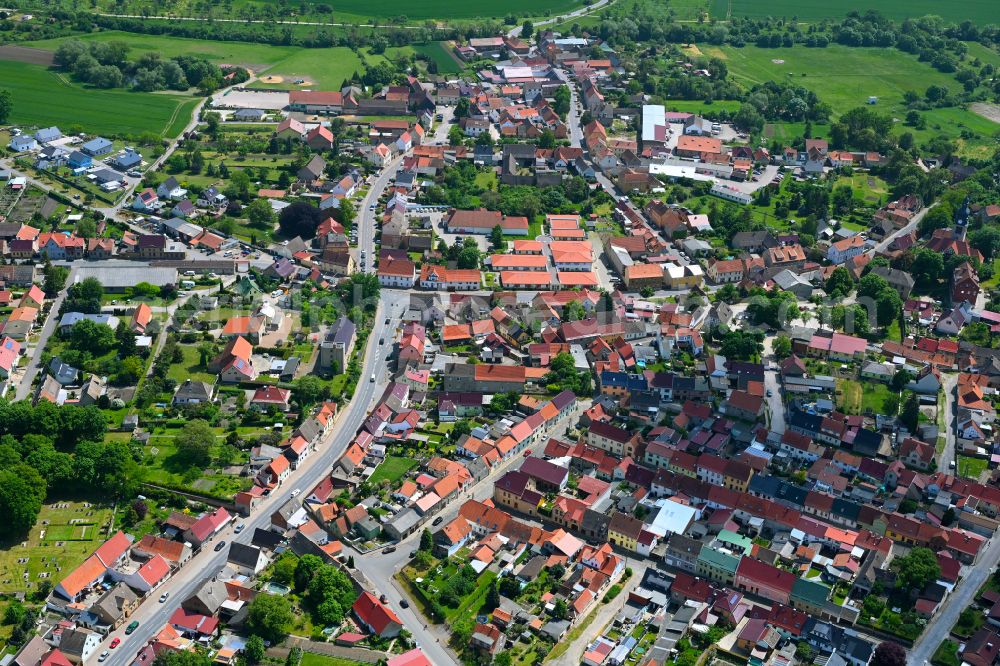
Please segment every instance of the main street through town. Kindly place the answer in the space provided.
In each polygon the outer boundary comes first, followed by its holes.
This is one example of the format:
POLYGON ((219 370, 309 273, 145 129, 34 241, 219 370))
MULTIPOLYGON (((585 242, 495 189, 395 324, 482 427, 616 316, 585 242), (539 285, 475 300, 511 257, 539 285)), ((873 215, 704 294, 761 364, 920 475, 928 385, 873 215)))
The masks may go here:
MULTIPOLYGON (((249 543, 256 528, 269 529, 271 514, 287 500, 293 490, 308 490, 325 477, 353 439, 375 401, 390 382, 386 358, 392 345, 379 344, 381 340, 392 340, 409 303, 409 292, 384 290, 380 298, 372 331, 364 349, 359 350, 362 366, 361 377, 353 397, 342 409, 332 430, 317 444, 317 450, 277 489, 260 503, 248 518, 235 520, 216 536, 136 610, 132 617, 140 626, 128 637, 120 630, 110 633, 105 640, 120 638, 122 643, 111 653, 106 663, 115 666, 131 663, 136 653, 152 639, 182 602, 196 592, 206 580, 217 574, 225 566, 230 542, 249 543), (215 546, 223 540, 228 546, 216 551, 215 546), (159 603, 157 597, 167 594, 165 603, 159 603), (237 524, 245 525, 237 535, 235 529, 237 524)), ((377 202, 394 176, 403 156, 399 156, 378 175, 365 197, 357 222, 359 229, 359 252, 364 252, 367 259, 366 272, 373 272, 377 212, 369 207, 377 202)), ((411 616, 405 623, 434 664, 455 664, 453 657, 411 616)), ((373 591, 378 594, 390 586, 389 579, 373 578, 373 591)), ((434 140, 440 142, 447 136, 449 116, 439 127, 434 140)), ((406 612, 397 605, 395 610, 406 612)))
POLYGON ((251 515, 244 520, 236 519, 208 543, 156 592, 170 595, 165 603, 158 603, 152 594, 131 617, 140 623, 138 629, 128 637, 120 629, 108 635, 107 640, 117 637, 123 641, 112 653, 107 662, 111 666, 129 664, 137 653, 167 622, 180 603, 197 591, 205 580, 218 573, 226 563, 228 547, 215 551, 214 546, 221 541, 249 543, 256 528, 270 529, 270 515, 288 499, 293 489, 308 490, 328 474, 333 464, 343 453, 366 417, 369 409, 384 390, 389 380, 384 359, 377 351, 379 339, 386 336, 397 326, 405 309, 400 298, 390 293, 378 306, 373 330, 361 355, 363 361, 361 379, 352 400, 344 406, 331 430, 317 445, 317 449, 283 484, 257 506, 251 515), (238 535, 235 531, 235 525, 242 522, 245 526, 238 535), (367 380, 374 375, 375 382, 367 380))

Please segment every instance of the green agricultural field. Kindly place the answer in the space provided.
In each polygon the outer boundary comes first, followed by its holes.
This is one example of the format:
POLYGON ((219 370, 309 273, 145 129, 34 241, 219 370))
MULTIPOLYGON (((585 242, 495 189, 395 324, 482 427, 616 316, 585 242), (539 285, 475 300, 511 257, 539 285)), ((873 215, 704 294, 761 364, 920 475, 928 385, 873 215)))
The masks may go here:
POLYGON ((929 85, 938 85, 958 94, 960 86, 956 80, 919 61, 914 56, 892 49, 858 48, 834 45, 821 49, 811 49, 800 46, 790 48, 764 49, 751 46, 745 47, 702 48, 707 54, 725 58, 732 78, 749 86, 769 80, 784 81, 810 89, 831 106, 835 116, 866 103, 871 95, 878 98, 875 110, 897 118, 896 133, 911 131, 919 143, 940 135, 959 140, 960 154, 972 156, 988 155, 1000 126, 970 111, 959 108, 936 109, 922 113, 927 121, 927 129, 919 131, 906 127, 902 122, 906 109, 903 102, 903 93, 910 89, 922 95, 929 85), (964 130, 978 136, 968 140, 959 139, 964 130))
POLYGON ((452 0, 426 0, 416 3, 405 0, 337 0, 329 3, 334 8, 333 20, 337 20, 339 15, 347 14, 365 17, 375 17, 383 22, 390 17, 404 16, 409 20, 438 19, 473 19, 504 16, 511 14, 518 16, 538 16, 553 14, 578 8, 582 4, 577 0, 512 0, 502 3, 491 0, 468 0, 464 2, 456 2, 452 0))
POLYGON ((875 9, 890 18, 897 20, 932 15, 937 15, 949 21, 959 22, 965 20, 971 20, 979 24, 995 23, 1000 21, 1000 5, 994 0, 966 0, 962 2, 941 2, 937 0, 884 0, 874 3, 869 0, 840 0, 833 2, 826 0, 713 0, 711 10, 712 18, 725 19, 739 17, 762 18, 770 16, 797 17, 800 21, 807 22, 841 18, 851 11, 865 12, 871 9, 875 9))
POLYGON ((41 66, 26 63, 0 60, 0 80, 5 88, 11 90, 14 101, 14 109, 10 121, 14 124, 25 124, 35 126, 60 125, 64 131, 77 125, 89 132, 113 135, 151 133, 163 136, 175 136, 189 121, 198 100, 188 96, 171 94, 91 89, 71 83, 57 73, 41 66))
POLYGON ((106 31, 63 38, 58 38, 25 43, 26 45, 49 50, 56 50, 60 44, 69 39, 106 42, 113 41, 123 42, 130 47, 130 58, 137 58, 145 52, 156 51, 166 58, 182 55, 200 56, 214 63, 240 65, 256 70, 277 63, 304 50, 300 47, 286 46, 276 46, 238 42, 218 41, 140 34, 117 31, 106 31))

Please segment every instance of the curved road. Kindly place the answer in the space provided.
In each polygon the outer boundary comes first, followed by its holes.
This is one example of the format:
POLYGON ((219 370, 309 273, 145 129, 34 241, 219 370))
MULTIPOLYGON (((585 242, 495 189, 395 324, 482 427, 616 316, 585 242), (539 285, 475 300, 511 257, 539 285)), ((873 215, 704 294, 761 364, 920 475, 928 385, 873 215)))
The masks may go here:
POLYGON ((137 653, 164 625, 183 600, 193 594, 205 578, 220 571, 226 563, 228 547, 216 552, 213 547, 220 541, 249 543, 256 528, 269 529, 271 514, 287 500, 292 489, 310 489, 329 473, 332 465, 342 454, 367 416, 369 408, 386 386, 385 365, 376 351, 378 339, 394 328, 403 311, 395 303, 385 306, 380 302, 376 314, 376 322, 366 348, 361 351, 364 359, 362 376, 353 399, 346 405, 332 429, 319 443, 315 452, 245 520, 237 519, 215 537, 162 586, 153 591, 131 618, 141 624, 131 636, 125 636, 122 630, 112 632, 105 640, 119 637, 122 641, 106 662, 110 666, 128 665, 137 653), (160 604, 155 598, 167 591, 170 595, 166 603, 160 604), (242 522, 246 526, 239 535, 234 533, 235 525, 242 522), (376 378, 375 383, 364 379, 374 374, 376 378))

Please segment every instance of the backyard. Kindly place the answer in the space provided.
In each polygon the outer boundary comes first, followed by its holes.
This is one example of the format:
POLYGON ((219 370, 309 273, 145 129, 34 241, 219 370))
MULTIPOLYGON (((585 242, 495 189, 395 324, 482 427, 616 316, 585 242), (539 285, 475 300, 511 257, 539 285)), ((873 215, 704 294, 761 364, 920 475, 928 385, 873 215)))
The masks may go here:
POLYGON ((856 380, 848 379, 836 379, 837 408, 847 414, 880 413, 884 414, 888 411, 892 411, 893 402, 897 400, 897 396, 889 387, 884 384, 873 381, 865 381, 864 384, 856 380))
POLYGON ((394 485, 411 469, 416 466, 418 461, 416 459, 399 456, 388 456, 384 460, 376 469, 369 480, 374 486, 384 481, 388 481, 390 485, 394 485))

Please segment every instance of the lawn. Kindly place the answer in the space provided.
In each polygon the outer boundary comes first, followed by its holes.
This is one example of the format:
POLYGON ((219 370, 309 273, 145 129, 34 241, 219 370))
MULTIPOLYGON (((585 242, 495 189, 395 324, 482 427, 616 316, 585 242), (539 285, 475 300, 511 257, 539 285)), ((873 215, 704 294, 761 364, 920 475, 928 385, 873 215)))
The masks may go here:
POLYGON ((0 593, 13 593, 19 591, 33 591, 40 580, 48 580, 55 584, 90 555, 107 538, 106 527, 111 514, 110 507, 87 506, 82 502, 63 501, 43 505, 36 524, 30 531, 23 543, 4 543, 0 555, 0 593), (20 558, 27 558, 27 562, 19 563, 20 558), (40 578, 40 574, 47 574, 46 578, 40 578), (27 570, 28 578, 23 577, 27 570))
POLYGON ((171 364, 167 374, 169 378, 173 379, 179 383, 183 383, 187 379, 191 379, 195 381, 202 381, 210 383, 214 383, 216 375, 208 372, 206 368, 200 364, 200 356, 196 345, 181 344, 177 346, 182 350, 185 359, 180 363, 171 364))
POLYGON ((86 88, 72 83, 57 73, 42 66, 26 63, 0 60, 0 80, 13 96, 14 108, 10 118, 10 123, 34 126, 60 125, 65 133, 77 126, 89 132, 112 135, 151 133, 162 136, 175 136, 190 119, 197 100, 185 95, 147 93, 119 90, 102 90, 86 88))
POLYGON ((303 652, 300 663, 301 666, 357 666, 368 663, 343 658, 317 654, 310 652, 303 652))
POLYGON ((449 48, 445 43, 439 42, 432 42, 428 43, 413 45, 414 51, 427 57, 436 64, 440 74, 449 74, 461 72, 461 64, 449 53, 449 48))
MULTIPOLYGON (((781 122, 766 124, 763 131, 763 136, 768 139, 776 139, 788 143, 798 139, 804 135, 805 126, 805 122, 781 122)), ((814 124, 812 128, 813 137, 822 137, 829 136, 830 126, 822 124, 814 124)))
MULTIPOLYGON (((918 61, 916 57, 894 49, 884 48, 853 48, 837 45, 821 49, 810 49, 803 46, 773 49, 722 47, 706 47, 706 53, 725 58, 732 78, 750 86, 769 80, 781 80, 810 89, 831 106, 835 117, 853 108, 867 104, 869 96, 879 97, 874 109, 898 119, 905 117, 907 110, 903 102, 903 93, 911 89, 921 95, 932 84, 941 86, 954 93, 960 92, 960 86, 954 78, 918 61)), ((962 143, 962 154, 976 155, 984 144, 993 145, 992 135, 1000 130, 1000 126, 961 107, 924 111, 928 129, 917 131, 897 121, 895 133, 912 132, 919 143, 941 134, 957 140, 965 129, 981 136, 962 143)))
POLYGON ((408 471, 417 465, 418 461, 412 458, 399 456, 388 456, 376 469, 370 478, 371 484, 377 484, 384 480, 393 485, 408 471))
POLYGON ((796 17, 801 21, 807 22, 843 18, 848 12, 856 11, 862 14, 871 9, 875 9, 889 18, 897 20, 933 15, 939 16, 948 21, 958 22, 969 20, 983 24, 1000 22, 1000 6, 993 0, 967 0, 963 2, 942 3, 936 0, 882 0, 875 5, 869 0, 841 0, 832 3, 824 0, 714 0, 711 9, 712 18, 721 20, 736 17, 763 18, 771 16, 796 17))
POLYGON ((856 172, 849 176, 839 176, 833 186, 850 185, 853 189, 855 199, 866 206, 879 206, 883 197, 887 196, 889 186, 881 178, 860 172, 856 172))
POLYGON ((283 81, 279 83, 271 83, 260 81, 253 83, 254 87, 284 89, 309 88, 331 90, 339 90, 345 81, 355 73, 362 74, 366 67, 355 51, 345 47, 320 49, 300 49, 274 65, 267 70, 267 74, 282 77, 283 81), (293 82, 297 79, 304 79, 308 85, 297 85, 293 82))
POLYGON ((860 414, 870 411, 876 413, 884 413, 887 400, 894 396, 893 392, 885 385, 877 382, 865 380, 859 381, 848 379, 836 379, 836 398, 837 408, 847 414, 860 414))
POLYGON ((724 111, 729 112, 734 112, 738 110, 740 106, 740 102, 731 100, 720 100, 707 103, 701 100, 679 100, 669 99, 664 101, 664 106, 668 111, 672 111, 698 114, 710 117, 716 112, 724 111))
MULTIPOLYGON (((249 478, 224 473, 222 469, 211 465, 204 470, 192 466, 179 456, 174 441, 176 434, 180 432, 179 428, 164 429, 156 428, 157 434, 151 436, 144 450, 145 455, 143 465, 148 474, 147 478, 150 483, 190 489, 222 498, 231 498, 237 491, 248 489, 252 482, 249 478)), ((218 429, 217 444, 212 451, 213 459, 221 451, 225 441, 225 433, 218 429)), ((230 462, 237 466, 246 462, 246 454, 238 454, 230 462)))
POLYGON ((931 663, 937 666, 959 666, 962 661, 958 656, 957 652, 959 647, 957 643, 949 639, 945 639, 938 647, 931 659, 931 663))
POLYGON ((978 479, 988 467, 988 463, 986 459, 962 456, 959 456, 958 467, 958 475, 972 479, 978 479))

